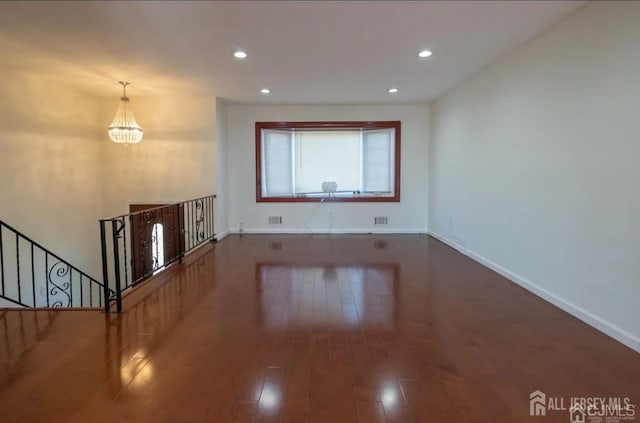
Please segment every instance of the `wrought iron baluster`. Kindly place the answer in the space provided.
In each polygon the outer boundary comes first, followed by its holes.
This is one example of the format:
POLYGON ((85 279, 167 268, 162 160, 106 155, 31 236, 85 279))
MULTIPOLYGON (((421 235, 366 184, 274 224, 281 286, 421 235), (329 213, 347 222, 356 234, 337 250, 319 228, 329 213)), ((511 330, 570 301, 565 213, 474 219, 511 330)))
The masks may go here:
POLYGON ((18 296, 18 300, 21 304, 21 287, 20 266, 20 261, 19 240, 19 234, 15 232, 16 248, 16 260, 17 266, 16 270, 17 280, 18 296))
POLYGON ((182 236, 183 250, 183 254, 189 250, 189 243, 188 239, 189 235, 189 217, 188 202, 184 202, 182 205, 182 211, 183 215, 182 220, 182 227, 183 231, 182 236))
POLYGON ((191 235, 191 221, 190 204, 189 202, 185 202, 185 213, 186 217, 185 228, 186 232, 185 233, 185 252, 190 250, 190 246, 191 242, 190 243, 191 235))
POLYGON ((198 205, 197 201, 194 200, 192 203, 193 221, 194 228, 193 235, 193 239, 192 248, 193 248, 197 245, 199 236, 199 232, 198 211, 198 205))
POLYGON ((197 242, 197 236, 198 231, 197 222, 197 214, 196 203, 195 201, 191 201, 192 223, 192 237, 191 248, 192 250, 195 246, 197 242))
POLYGON ((191 221, 190 226, 190 243, 189 250, 193 249, 194 243, 194 236, 196 231, 195 228, 194 208, 194 204, 193 201, 189 201, 190 211, 190 217, 191 221))
POLYGON ((205 197, 203 201, 205 202, 204 216, 206 216, 205 221, 205 239, 207 239, 209 235, 210 231, 210 223, 208 217, 210 204, 209 206, 209 197, 205 197))
POLYGON ((120 260, 118 240, 118 231, 117 224, 115 220, 112 225, 112 233, 113 245, 114 257, 116 292, 116 307, 118 312, 122 312, 121 280, 120 269, 120 260))
MULTIPOLYGON (((125 282, 125 286, 129 287, 129 278, 128 269, 130 265, 128 261, 128 257, 127 252, 128 249, 127 238, 126 219, 123 219, 123 225, 124 223, 125 227, 123 230, 123 234, 124 264, 124 270, 125 282)), ((129 227, 133 227, 131 225, 131 216, 129 216, 129 227)))
POLYGON ((46 293, 47 307, 50 307, 49 290, 49 282, 47 268, 48 270, 48 258, 49 254, 45 251, 45 269, 44 267, 45 275, 46 293))
POLYGON ((31 265, 32 285, 33 305, 33 307, 36 307, 36 298, 35 279, 35 275, 34 254, 34 245, 32 242, 30 246, 31 256, 31 265))
POLYGON ((181 263, 184 255, 185 247, 185 230, 184 228, 185 224, 184 220, 185 218, 184 203, 180 203, 177 209, 177 237, 176 237, 178 244, 178 251, 180 258, 181 263))
POLYGON ((2 293, 2 295, 5 295, 5 270, 4 261, 3 240, 2 226, 0 223, 0 265, 2 293))
POLYGON ((196 200, 193 202, 194 206, 194 222, 195 228, 194 239, 194 243, 193 247, 197 246, 199 244, 200 236, 200 219, 199 214, 201 209, 199 200, 196 200))
POLYGON ((213 195, 211 198, 211 237, 215 237, 216 232, 215 227, 215 198, 213 195))
POLYGON ((183 236, 184 248, 184 252, 187 252, 189 250, 190 224, 189 205, 186 201, 183 205, 183 212, 184 216, 183 219, 184 231, 183 236))
MULTIPOLYGON (((104 221, 100 221, 101 252, 103 268, 103 293, 105 304, 105 312, 108 313, 110 312, 109 291, 109 281, 108 274, 109 276, 107 257, 106 232, 106 221, 102 220, 104 221)), ((101 301, 101 296, 98 297, 100 305, 102 307, 101 301)))
POLYGON ((167 251, 167 236, 166 238, 168 224, 167 221, 167 213, 169 210, 169 206, 162 208, 161 224, 159 227, 161 230, 162 245, 158 245, 159 250, 161 248, 163 261, 162 263, 163 267, 172 261, 172 257, 168 256, 167 251))
POLYGON ((200 213, 201 209, 199 200, 195 200, 194 203, 194 210, 195 226, 196 228, 195 232, 195 236, 194 247, 198 245, 200 241, 200 237, 201 225, 199 213, 200 213))
POLYGON ((200 200, 200 202, 202 210, 200 210, 200 227, 202 228, 200 231, 200 242, 204 241, 206 238, 207 233, 206 232, 206 221, 204 217, 205 215, 205 204, 206 204, 204 200, 200 200))
POLYGON ((201 199, 195 201, 195 207, 196 231, 196 236, 195 245, 198 245, 201 241, 204 235, 202 231, 202 226, 204 218, 203 217, 203 204, 201 199))
MULTIPOLYGON (((158 270, 161 264, 160 263, 159 249, 158 228, 156 220, 154 219, 155 220, 151 222, 152 228, 152 248, 155 247, 155 255, 153 269, 154 271, 158 270)), ((163 210, 165 209, 161 209, 161 213, 163 210)))

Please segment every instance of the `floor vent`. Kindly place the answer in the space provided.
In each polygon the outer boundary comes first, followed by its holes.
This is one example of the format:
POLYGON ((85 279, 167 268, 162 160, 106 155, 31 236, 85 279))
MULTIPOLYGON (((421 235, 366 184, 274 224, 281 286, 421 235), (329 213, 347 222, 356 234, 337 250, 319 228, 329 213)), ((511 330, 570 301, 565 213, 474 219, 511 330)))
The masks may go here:
POLYGON ((270 216, 269 219, 269 224, 272 225, 281 225, 282 223, 282 216, 270 216))
POLYGON ((377 225, 387 225, 388 223, 388 217, 386 216, 377 216, 379 217, 374 217, 374 224, 377 225))

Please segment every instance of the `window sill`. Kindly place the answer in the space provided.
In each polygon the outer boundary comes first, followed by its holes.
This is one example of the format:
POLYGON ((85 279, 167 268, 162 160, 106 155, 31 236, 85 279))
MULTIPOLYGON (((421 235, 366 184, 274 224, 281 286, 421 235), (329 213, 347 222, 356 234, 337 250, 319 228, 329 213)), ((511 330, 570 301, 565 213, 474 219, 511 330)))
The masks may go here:
POLYGON ((369 195, 367 196, 361 195, 328 197, 318 196, 293 196, 271 197, 262 197, 260 196, 256 198, 256 202, 261 203, 301 203, 334 202, 372 203, 389 202, 400 202, 400 196, 398 194, 394 196, 382 196, 384 195, 377 196, 369 195))

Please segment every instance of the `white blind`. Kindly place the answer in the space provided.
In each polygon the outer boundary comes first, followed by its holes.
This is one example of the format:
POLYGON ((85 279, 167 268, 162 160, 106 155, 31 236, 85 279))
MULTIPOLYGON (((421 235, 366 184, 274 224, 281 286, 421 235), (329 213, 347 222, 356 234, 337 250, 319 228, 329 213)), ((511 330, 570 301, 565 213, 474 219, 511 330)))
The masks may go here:
POLYGON ((367 130, 363 131, 363 192, 377 192, 386 193, 393 192, 393 182, 394 156, 393 141, 395 138, 395 129, 384 129, 380 130, 367 130))
POLYGON ((292 157, 292 141, 291 132, 287 131, 267 130, 262 130, 262 192, 263 196, 288 196, 293 194, 292 157))
POLYGON ((302 131, 296 132, 295 156, 295 193, 312 193, 322 192, 322 182, 336 182, 338 191, 359 191, 360 177, 360 130, 348 130, 346 131, 302 131))

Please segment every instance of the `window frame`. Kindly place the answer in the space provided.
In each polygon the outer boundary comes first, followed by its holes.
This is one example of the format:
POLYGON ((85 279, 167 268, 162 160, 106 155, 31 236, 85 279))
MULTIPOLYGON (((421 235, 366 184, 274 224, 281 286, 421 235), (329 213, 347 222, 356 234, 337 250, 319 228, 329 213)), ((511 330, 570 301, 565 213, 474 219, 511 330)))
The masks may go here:
POLYGON ((255 160, 256 182, 256 203, 305 203, 326 201, 337 202, 354 202, 358 203, 367 202, 400 202, 401 151, 401 121, 306 121, 302 122, 255 122, 255 160), (324 131, 352 129, 394 129, 395 136, 394 145, 394 192, 393 196, 381 196, 365 195, 332 197, 324 196, 319 197, 289 196, 262 196, 262 129, 283 130, 292 130, 299 129, 324 131))

